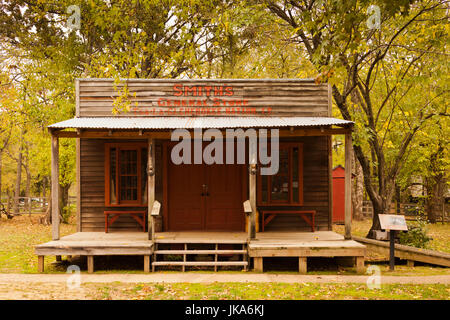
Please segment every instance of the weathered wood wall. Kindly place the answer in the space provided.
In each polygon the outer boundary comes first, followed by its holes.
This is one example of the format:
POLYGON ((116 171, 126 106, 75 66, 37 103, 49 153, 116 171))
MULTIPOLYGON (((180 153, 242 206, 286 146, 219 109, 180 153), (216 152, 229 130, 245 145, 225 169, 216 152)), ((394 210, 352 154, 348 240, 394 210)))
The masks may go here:
POLYGON ((215 80, 184 80, 162 79, 131 79, 115 85, 112 79, 78 79, 77 84, 77 116, 84 117, 133 116, 165 116, 172 115, 176 116, 199 115, 213 116, 217 115, 238 116, 245 114, 265 115, 331 116, 329 106, 329 86, 325 84, 315 84, 314 80, 304 79, 257 80, 253 79, 215 80), (123 90, 125 83, 129 92, 128 98, 131 108, 128 113, 113 114, 113 104, 115 99, 123 94, 123 90))
MULTIPOLYGON (((81 193, 80 202, 81 206, 80 219, 81 231, 87 232, 90 231, 104 231, 105 222, 104 218, 105 202, 105 189, 104 142, 117 142, 117 140, 93 139, 80 139, 80 174, 81 186, 80 184, 81 193)), ((137 222, 127 215, 119 217, 109 229, 112 231, 116 230, 127 231, 142 231, 141 227, 137 222)), ((157 174, 156 176, 157 182, 156 199, 161 202, 162 200, 161 176, 162 172, 161 160, 158 159, 156 169, 157 174)), ((123 210, 126 208, 108 207, 111 210, 123 210)), ((120 140, 120 142, 135 142, 138 140, 120 140)), ((147 208, 133 208, 139 210, 144 210, 147 208)), ((161 148, 157 146, 157 152, 161 148)))
MULTIPOLYGON (((80 163, 81 195, 80 199, 81 207, 81 231, 104 231, 104 213, 105 208, 104 189, 104 143, 114 141, 103 139, 80 139, 80 163)), ((327 137, 303 137, 288 140, 303 142, 304 168, 304 205, 301 209, 308 210, 317 210, 316 221, 317 230, 329 230, 329 205, 328 146, 327 137)), ((266 226, 266 231, 309 231, 310 227, 298 216, 288 215, 279 215, 266 226)), ((162 163, 162 155, 161 140, 156 141, 156 198, 164 207, 162 186, 164 182, 162 163)), ((140 226, 131 217, 122 216, 110 227, 110 231, 117 230, 141 231, 140 226)), ((161 231, 162 219, 158 219, 156 230, 161 231)), ((128 140, 133 142, 138 140, 128 140)))
MULTIPOLYGON (((303 188, 304 206, 295 208, 300 208, 303 210, 316 210, 315 222, 316 226, 316 230, 329 230, 330 214, 329 208, 330 202, 328 193, 330 186, 328 167, 328 144, 327 137, 302 137, 288 140, 293 141, 303 142, 303 188)), ((265 231, 310 231, 311 229, 302 218, 296 215, 289 214, 287 215, 278 215, 266 226, 265 231)))

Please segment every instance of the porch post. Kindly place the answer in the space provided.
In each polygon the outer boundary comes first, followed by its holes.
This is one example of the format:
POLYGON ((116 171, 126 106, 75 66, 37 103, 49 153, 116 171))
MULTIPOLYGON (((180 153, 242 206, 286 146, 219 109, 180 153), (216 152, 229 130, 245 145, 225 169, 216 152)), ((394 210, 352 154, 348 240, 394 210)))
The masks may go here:
POLYGON ((352 157, 352 137, 351 132, 346 134, 345 135, 345 239, 351 239, 351 209, 352 211, 351 204, 352 183, 351 179, 352 157))
POLYGON ((52 219, 52 240, 59 240, 60 236, 59 202, 59 138, 52 134, 51 163, 51 185, 52 207, 52 211, 51 215, 52 219))
POLYGON ((249 198, 251 206, 252 211, 249 216, 248 219, 248 227, 249 239, 255 239, 256 237, 256 165, 252 164, 250 165, 249 176, 249 198))
POLYGON ((148 189, 148 195, 147 199, 148 207, 148 215, 147 219, 148 227, 148 239, 153 241, 154 233, 152 220, 154 219, 151 214, 155 199, 155 139, 149 137, 148 142, 148 152, 147 169, 148 183, 147 181, 148 189))

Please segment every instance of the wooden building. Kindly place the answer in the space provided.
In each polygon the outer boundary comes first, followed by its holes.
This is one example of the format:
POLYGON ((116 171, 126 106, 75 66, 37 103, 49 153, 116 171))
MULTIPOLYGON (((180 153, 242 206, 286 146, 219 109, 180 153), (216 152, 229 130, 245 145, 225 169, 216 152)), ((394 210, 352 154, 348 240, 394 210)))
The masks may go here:
MULTIPOLYGON (((332 182, 331 135, 344 134, 346 138, 346 162, 350 161, 352 122, 331 118, 331 90, 327 84, 316 84, 310 79, 264 80, 247 79, 209 80, 128 79, 116 84, 112 79, 77 79, 76 84, 76 117, 48 126, 52 137, 52 165, 53 241, 36 246, 35 251, 39 258, 39 269, 43 271, 43 255, 88 255, 88 270, 93 271, 94 255, 143 255, 145 271, 161 266, 179 265, 183 269, 192 266, 238 266, 246 268, 253 262, 254 269, 263 271, 263 257, 298 257, 300 272, 306 272, 307 257, 320 256, 332 257, 343 256, 355 257, 356 268, 361 272, 364 264, 365 247, 350 239, 350 183, 346 183, 345 211, 346 237, 332 232, 332 182), (202 156, 210 143, 201 135, 209 129, 215 129, 215 133, 254 133, 259 137, 274 135, 277 128, 279 143, 279 169, 275 175, 261 175, 263 163, 249 159, 249 135, 245 141, 246 155, 244 163, 237 161, 238 151, 231 158, 233 163, 223 160, 208 164, 202 159, 195 161, 195 151, 202 156), (77 142, 77 233, 60 239, 58 212, 58 138, 74 138, 77 142), (191 163, 175 164, 172 155, 178 143, 170 139, 176 128, 192 139, 191 163), (180 255, 180 261, 167 261, 166 255, 180 255), (209 256, 201 262, 199 256, 209 256), (237 255, 240 259, 226 259, 237 255)), ((231 151, 227 147, 223 139, 224 153, 231 151)))

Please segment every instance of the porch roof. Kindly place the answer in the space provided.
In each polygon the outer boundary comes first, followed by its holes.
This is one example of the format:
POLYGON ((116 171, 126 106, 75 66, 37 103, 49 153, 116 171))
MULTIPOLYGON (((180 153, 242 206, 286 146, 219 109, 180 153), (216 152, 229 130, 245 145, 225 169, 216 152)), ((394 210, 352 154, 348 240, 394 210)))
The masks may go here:
POLYGON ((68 128, 81 129, 128 129, 132 130, 155 129, 178 129, 215 128, 219 129, 230 128, 253 128, 276 127, 310 127, 329 126, 333 125, 338 126, 348 126, 354 122, 335 118, 325 117, 240 117, 216 117, 206 116, 204 117, 80 117, 58 122, 47 127, 51 129, 64 129, 68 128))

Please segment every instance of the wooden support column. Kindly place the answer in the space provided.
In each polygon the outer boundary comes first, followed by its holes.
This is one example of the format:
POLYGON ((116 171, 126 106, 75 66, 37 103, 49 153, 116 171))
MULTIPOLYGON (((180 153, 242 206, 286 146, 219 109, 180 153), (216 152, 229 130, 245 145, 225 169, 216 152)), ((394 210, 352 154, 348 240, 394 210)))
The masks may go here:
POLYGON ((263 257, 256 257, 252 258, 254 259, 254 271, 259 272, 263 272, 263 257))
POLYGON ((81 232, 81 178, 81 142, 80 138, 76 138, 76 216, 77 228, 77 232, 81 232))
POLYGON ((44 271, 44 256, 38 256, 38 273, 43 273, 44 271))
POLYGON ((364 274, 365 272, 365 270, 364 266, 365 260, 364 256, 357 256, 356 259, 356 270, 358 274, 364 274))
POLYGON ((94 271, 94 256, 90 255, 91 256, 87 256, 87 261, 88 273, 93 273, 94 271))
POLYGON ((144 272, 148 273, 149 271, 150 273, 150 255, 144 255, 144 272))
POLYGON ((147 162, 148 188, 148 217, 147 221, 148 225, 148 239, 154 242, 154 217, 151 216, 151 214, 155 199, 155 139, 151 138, 148 141, 148 158, 147 162))
POLYGON ((249 176, 249 198, 251 206, 252 211, 248 217, 248 229, 249 239, 255 239, 256 237, 256 182, 256 165, 250 165, 249 176))
POLYGON ((414 267, 415 263, 414 260, 407 260, 407 267, 412 267, 410 268, 414 267))
POLYGON ((351 178, 352 158, 352 137, 350 132, 345 135, 345 239, 351 239, 351 209, 352 211, 351 204, 352 182, 351 178))
POLYGON ((51 215, 52 219, 52 240, 59 240, 60 236, 60 230, 59 205, 60 207, 59 198, 59 141, 58 136, 52 135, 52 141, 51 164, 51 183, 52 211, 51 215))
POLYGON ((306 274, 307 272, 307 257, 299 257, 299 273, 302 274, 306 274))

